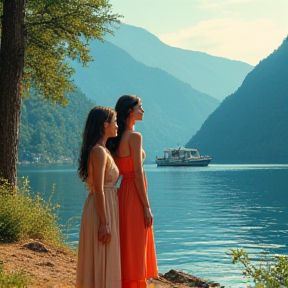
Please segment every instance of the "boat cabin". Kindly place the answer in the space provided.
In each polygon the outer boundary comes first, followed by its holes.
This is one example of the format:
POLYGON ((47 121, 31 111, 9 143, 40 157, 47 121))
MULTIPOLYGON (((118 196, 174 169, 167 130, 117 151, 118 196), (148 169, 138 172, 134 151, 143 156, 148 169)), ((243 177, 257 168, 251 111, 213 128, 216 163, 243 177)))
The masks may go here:
POLYGON ((179 159, 185 159, 196 158, 200 158, 200 155, 197 149, 185 148, 184 148, 181 147, 177 149, 173 148, 168 148, 164 149, 164 159, 174 159, 172 158, 179 159))

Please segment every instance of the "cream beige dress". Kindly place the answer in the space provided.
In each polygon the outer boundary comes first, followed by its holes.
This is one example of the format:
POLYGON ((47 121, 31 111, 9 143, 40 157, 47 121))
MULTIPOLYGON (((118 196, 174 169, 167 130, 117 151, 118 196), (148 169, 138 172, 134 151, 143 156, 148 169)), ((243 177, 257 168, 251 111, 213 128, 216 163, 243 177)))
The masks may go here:
POLYGON ((100 221, 99 217, 94 206, 94 197, 93 180, 91 176, 93 168, 91 162, 88 166, 88 174, 87 185, 89 192, 89 194, 84 205, 81 224, 79 239, 78 257, 76 283, 76 288, 121 288, 121 275, 120 252, 119 226, 118 205, 117 190, 115 186, 119 175, 118 169, 110 155, 106 152, 108 156, 105 170, 104 187, 107 216, 111 233, 111 240, 107 245, 98 240, 98 233, 100 221))

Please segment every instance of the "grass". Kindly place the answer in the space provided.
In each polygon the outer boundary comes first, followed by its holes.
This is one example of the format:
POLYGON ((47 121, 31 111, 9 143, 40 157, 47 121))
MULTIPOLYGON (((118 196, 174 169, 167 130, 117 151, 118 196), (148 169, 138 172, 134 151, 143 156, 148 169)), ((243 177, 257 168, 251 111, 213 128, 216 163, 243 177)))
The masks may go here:
MULTIPOLYGON (((29 184, 28 178, 22 178, 19 186, 15 187, 9 184, 7 180, 0 178, 0 243, 11 243, 31 239, 39 240, 51 245, 58 249, 71 251, 64 242, 65 237, 64 237, 58 224, 57 209, 61 206, 57 205, 53 205, 51 201, 54 193, 54 187, 52 187, 52 191, 48 201, 40 197, 39 193, 33 193, 29 184)), ((0 258, 0 287, 3 288, 17 287, 18 288, 27 287, 28 284, 32 283, 30 277, 23 271, 4 272, 3 267, 3 263, 0 258)))
POLYGON ((60 228, 57 222, 58 218, 56 212, 60 205, 53 205, 51 201, 54 193, 54 186, 52 189, 51 195, 47 202, 39 194, 30 192, 32 191, 27 178, 22 178, 19 187, 12 187, 5 179, 0 179, 0 242, 5 243, 11 243, 27 239, 36 239, 45 241, 47 243, 57 247, 68 248, 64 243, 64 237, 60 228))
POLYGON ((28 275, 23 271, 11 272, 5 273, 3 270, 3 264, 0 260, 0 287, 3 288, 22 288, 27 287, 27 285, 32 283, 28 275))
POLYGON ((275 255, 273 260, 265 259, 258 261, 259 263, 254 264, 247 253, 242 249, 230 249, 233 257, 232 262, 234 264, 238 263, 242 264, 244 268, 243 275, 246 277, 252 277, 255 283, 255 287, 277 288, 282 287, 288 287, 288 256, 280 255, 275 255))

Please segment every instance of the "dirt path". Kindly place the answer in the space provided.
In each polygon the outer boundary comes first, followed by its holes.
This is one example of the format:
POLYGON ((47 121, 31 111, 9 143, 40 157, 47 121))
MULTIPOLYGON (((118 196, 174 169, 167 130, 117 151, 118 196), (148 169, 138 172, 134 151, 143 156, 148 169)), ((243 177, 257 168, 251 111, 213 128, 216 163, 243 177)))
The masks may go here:
MULTIPOLYGON (((29 288, 34 288, 38 287, 45 288, 71 288, 75 286, 76 270, 76 255, 71 251, 60 251, 48 245, 44 245, 39 242, 32 241, 10 244, 0 244, 0 259, 3 263, 4 271, 17 271, 22 270, 29 275, 34 284, 28 285, 29 288)), ((171 273, 172 269, 166 276, 160 275, 158 280, 154 280, 154 282, 147 287, 152 288, 177 288, 192 287, 191 284, 183 283, 172 283, 175 282, 190 282, 189 278, 196 279, 197 286, 205 288, 219 286, 217 285, 200 281, 197 282, 197 278, 191 275, 176 271, 171 273)))

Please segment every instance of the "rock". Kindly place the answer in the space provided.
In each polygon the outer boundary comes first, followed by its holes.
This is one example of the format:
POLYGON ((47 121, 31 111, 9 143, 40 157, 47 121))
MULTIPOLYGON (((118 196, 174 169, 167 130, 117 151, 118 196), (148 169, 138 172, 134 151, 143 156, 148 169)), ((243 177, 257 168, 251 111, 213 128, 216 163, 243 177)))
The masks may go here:
POLYGON ((36 252, 47 252, 45 253, 49 252, 48 250, 42 243, 38 242, 29 242, 31 243, 27 243, 22 246, 23 247, 36 252))
POLYGON ((206 282, 204 282, 200 280, 199 281, 198 280, 196 284, 198 288, 199 287, 204 288, 209 288, 209 284, 206 282))
POLYGON ((35 265, 43 266, 54 267, 54 264, 50 262, 43 262, 35 265))
POLYGON ((184 272, 171 269, 171 270, 163 275, 161 276, 165 279, 173 283, 182 283, 189 284, 189 286, 199 287, 200 288, 219 287, 221 285, 218 283, 212 283, 205 281, 201 280, 201 279, 189 274, 184 272))
MULTIPOLYGON (((220 283, 209 283, 209 286, 212 287, 218 287, 219 286, 220 287, 220 283)), ((221 286, 221 287, 225 287, 226 286, 221 286)))
POLYGON ((198 278, 194 276, 184 272, 171 269, 171 270, 163 275, 163 277, 173 283, 195 283, 195 285, 198 279, 198 278))

